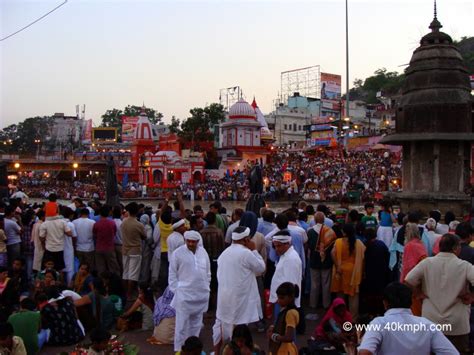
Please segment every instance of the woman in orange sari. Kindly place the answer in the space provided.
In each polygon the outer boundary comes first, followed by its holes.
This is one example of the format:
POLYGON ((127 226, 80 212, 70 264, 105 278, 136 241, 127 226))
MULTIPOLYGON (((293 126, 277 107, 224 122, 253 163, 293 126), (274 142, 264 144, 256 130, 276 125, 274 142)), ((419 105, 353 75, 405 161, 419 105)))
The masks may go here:
MULTIPOLYGON (((422 260, 428 256, 428 254, 425 246, 421 240, 418 225, 415 223, 407 223, 405 231, 405 239, 400 280, 403 283, 407 274, 422 260)), ((414 291, 412 298, 412 304, 411 309, 414 316, 421 316, 422 310, 422 301, 414 291)))
POLYGON ((332 276, 331 291, 336 293, 341 297, 345 295, 349 300, 349 309, 354 319, 358 317, 359 291, 359 286, 361 282, 363 270, 363 264, 365 252, 365 246, 360 240, 356 239, 354 224, 345 224, 342 229, 343 237, 336 240, 332 251, 332 256, 334 263, 332 276))

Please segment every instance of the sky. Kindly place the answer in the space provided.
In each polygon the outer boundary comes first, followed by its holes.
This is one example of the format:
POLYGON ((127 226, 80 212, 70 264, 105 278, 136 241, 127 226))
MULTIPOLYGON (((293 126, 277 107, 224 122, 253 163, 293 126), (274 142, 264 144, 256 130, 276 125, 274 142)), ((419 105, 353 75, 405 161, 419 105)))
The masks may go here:
MULTIPOLYGON (((59 111, 74 116, 76 104, 86 104, 86 117, 98 125, 102 114, 108 109, 144 104, 163 113, 165 122, 169 122, 173 115, 181 119, 188 117, 190 109, 219 101, 219 89, 240 85, 248 102, 255 97, 264 114, 270 112, 280 90, 280 72, 319 64, 322 72, 341 74, 345 93, 345 0, 268 0, 214 1, 68 0, 66 4, 26 30, 0 42, 0 128, 34 116, 47 116, 59 111)), ((350 83, 356 78, 366 78, 379 68, 402 72, 433 18, 433 0, 349 0, 350 83)), ((0 38, 5 37, 45 14, 65 0, 0 0, 0 38)), ((443 30, 455 39, 474 35, 474 2, 461 0, 438 0, 438 18, 443 25, 443 30)))

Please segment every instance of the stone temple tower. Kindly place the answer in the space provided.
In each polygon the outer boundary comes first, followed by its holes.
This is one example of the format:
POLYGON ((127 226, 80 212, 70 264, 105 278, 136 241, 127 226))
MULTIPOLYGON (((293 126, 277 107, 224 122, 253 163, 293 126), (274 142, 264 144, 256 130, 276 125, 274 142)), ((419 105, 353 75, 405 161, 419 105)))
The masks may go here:
POLYGON ((473 102, 468 74, 461 55, 449 35, 440 31, 442 26, 437 18, 435 2, 434 18, 429 27, 432 31, 420 39, 420 45, 414 52, 409 65, 405 72, 406 77, 402 89, 402 95, 396 110, 396 133, 383 137, 382 143, 403 146, 403 171, 402 180, 403 192, 390 195, 399 200, 403 210, 420 210, 426 214, 430 209, 439 209, 443 212, 451 210, 458 216, 470 208, 470 196, 465 192, 469 184, 470 172, 471 144, 474 140, 473 121, 473 102))

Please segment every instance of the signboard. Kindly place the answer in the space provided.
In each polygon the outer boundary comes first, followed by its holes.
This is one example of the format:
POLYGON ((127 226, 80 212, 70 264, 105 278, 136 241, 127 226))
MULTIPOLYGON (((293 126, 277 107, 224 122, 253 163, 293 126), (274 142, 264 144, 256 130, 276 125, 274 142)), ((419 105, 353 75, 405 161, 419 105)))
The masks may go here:
POLYGON ((322 131, 331 130, 332 133, 333 128, 328 124, 320 124, 318 125, 311 125, 310 131, 312 132, 315 131, 322 131))
POLYGON ((341 112, 341 106, 340 102, 341 98, 341 76, 336 74, 325 73, 321 73, 321 111, 325 110, 329 110, 337 112, 341 112))
POLYGON ((93 128, 92 131, 92 142, 101 141, 115 142, 117 139, 117 128, 109 127, 102 127, 100 128, 93 128))
POLYGON ((84 128, 83 139, 84 142, 91 142, 92 138, 92 119, 88 119, 90 120, 87 120, 84 128))
POLYGON ((132 142, 134 137, 135 128, 137 124, 137 122, 139 118, 138 116, 122 116, 122 142, 132 142))
POLYGON ((321 73, 321 100, 341 100, 341 76, 336 74, 321 73))

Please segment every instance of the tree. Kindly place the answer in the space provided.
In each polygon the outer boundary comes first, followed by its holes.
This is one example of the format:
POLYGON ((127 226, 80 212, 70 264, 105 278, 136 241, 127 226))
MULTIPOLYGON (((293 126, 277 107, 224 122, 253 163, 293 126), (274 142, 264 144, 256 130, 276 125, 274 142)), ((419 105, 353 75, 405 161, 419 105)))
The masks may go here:
MULTIPOLYGON (((163 117, 162 113, 158 112, 152 108, 145 107, 145 112, 148 118, 152 124, 158 124, 161 120, 163 117)), ((124 110, 124 115, 127 116, 137 116, 141 113, 142 109, 142 106, 128 105, 124 110)))
POLYGON ((54 118, 45 116, 46 117, 37 117, 28 118, 18 124, 14 124, 6 127, 0 132, 0 141, 2 145, 2 150, 9 153, 26 154, 31 154, 37 150, 38 146, 35 140, 40 140, 42 147, 49 147, 50 144, 54 145, 50 138, 51 129, 54 123, 54 118))
POLYGON ((180 120, 178 119, 174 116, 172 116, 171 120, 171 124, 169 125, 169 129, 171 133, 178 134, 180 131, 180 120))
MULTIPOLYGON (((217 103, 213 103, 203 108, 194 108, 190 110, 191 117, 189 117, 181 123, 178 135, 183 145, 196 151, 204 151, 203 147, 208 145, 214 141, 214 131, 213 133, 214 126, 225 120, 225 114, 223 106, 217 103)), ((177 129, 177 125, 180 121, 175 119, 172 123, 173 129, 177 129)))

